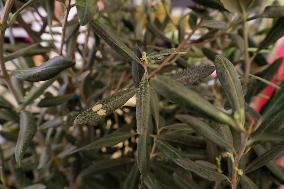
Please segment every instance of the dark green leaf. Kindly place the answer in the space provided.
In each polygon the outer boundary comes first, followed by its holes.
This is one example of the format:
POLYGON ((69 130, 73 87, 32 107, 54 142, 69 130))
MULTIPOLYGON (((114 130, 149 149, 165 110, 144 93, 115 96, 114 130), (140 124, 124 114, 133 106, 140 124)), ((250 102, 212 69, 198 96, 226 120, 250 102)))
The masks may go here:
POLYGON ((184 70, 175 74, 173 77, 176 80, 184 84, 185 85, 191 85, 197 83, 198 81, 207 77, 214 72, 215 69, 214 66, 208 65, 200 65, 198 66, 192 66, 188 67, 184 70))
POLYGON ((52 97, 47 97, 41 100, 38 105, 40 107, 50 107, 59 105, 64 103, 71 99, 74 95, 75 94, 67 94, 67 95, 52 97))
POLYGON ((219 146, 222 147, 231 152, 234 152, 234 147, 229 143, 218 133, 207 124, 204 122, 199 120, 199 119, 192 116, 186 115, 179 115, 175 116, 181 121, 188 124, 193 128, 194 128, 199 135, 203 136, 219 146))
POLYGON ((160 119, 159 110, 160 112, 159 107, 159 98, 155 90, 151 87, 150 88, 150 100, 151 112, 153 117, 155 121, 156 128, 159 128, 160 119))
POLYGON ((136 164, 134 164, 131 169, 128 175, 123 184, 123 189, 136 189, 138 185, 139 174, 139 170, 136 164))
MULTIPOLYGON (((267 162, 266 166, 269 170, 272 173, 279 179, 280 179, 283 184, 284 180, 284 173, 281 167, 277 165, 275 161, 269 161, 271 162, 267 162)), ((265 148, 264 147, 260 145, 257 145, 253 147, 253 149, 256 153, 259 157, 260 156, 266 152, 265 148)))
POLYGON ((263 132, 257 135, 253 135, 250 140, 251 145, 253 143, 257 143, 257 142, 261 143, 268 142, 274 142, 272 141, 277 142, 284 141, 284 131, 277 131, 271 132, 265 131, 267 132, 263 132))
POLYGON ((259 189, 259 187, 247 176, 246 175, 242 175, 240 179, 240 183, 243 189, 259 189))
POLYGON ((221 3, 217 0, 194 0, 194 2, 195 2, 206 7, 208 7, 216 9, 223 11, 224 11, 226 10, 221 3))
POLYGON ((224 113, 220 111, 194 91, 185 87, 181 84, 168 77, 164 76, 156 76, 155 78, 151 79, 151 85, 163 96, 175 102, 181 106, 186 108, 190 108, 191 109, 193 107, 199 110, 218 121, 228 124, 233 127, 236 128, 235 122, 231 117, 224 113))
POLYGON ((53 119, 44 123, 40 125, 38 129, 42 130, 46 129, 53 128, 57 127, 63 124, 64 123, 62 119, 60 118, 55 118, 57 119, 53 119))
MULTIPOLYGON (((143 77, 145 71, 144 70, 143 66, 140 64, 136 62, 138 61, 131 61, 131 70, 134 83, 136 88, 138 88, 140 82, 143 77)), ((135 48, 134 50, 136 55, 139 57, 142 57, 142 53, 141 53, 139 48, 135 48)))
POLYGON ((45 81, 50 79, 54 77, 61 72, 66 69, 74 65, 74 63, 68 59, 65 58, 61 56, 57 56, 57 57, 52 58, 40 66, 23 70, 15 70, 13 73, 16 78, 20 80, 30 81, 32 82, 45 81))
POLYGON ((281 17, 276 21, 271 29, 266 36, 264 40, 260 43, 259 47, 259 51, 260 50, 267 47, 272 44, 273 44, 284 35, 284 28, 282 27, 284 24, 284 17, 281 17))
POLYGON ((260 15, 261 17, 272 18, 276 18, 283 17, 284 15, 284 6, 279 6, 271 5, 273 6, 269 6, 265 7, 265 8, 264 12, 260 15))
POLYGON ((9 110, 10 109, 3 109, 1 110, 0 108, 0 119, 6 120, 8 121, 12 121, 17 123, 19 119, 19 116, 17 112, 9 110))
POLYGON ((93 17, 95 12, 95 1, 93 0, 76 0, 76 4, 77 12, 79 19, 81 25, 85 25, 92 20, 93 17))
POLYGON ((283 154, 284 150, 284 142, 281 142, 276 145, 275 145, 269 150, 262 154, 256 159, 249 164, 246 168, 246 173, 251 172, 258 169, 259 168, 265 165, 282 154, 283 154))
POLYGON ((2 96, 0 96, 0 110, 1 108, 8 109, 13 109, 13 105, 7 100, 2 96))
POLYGON ((54 0, 44 0, 45 5, 47 12, 48 25, 51 26, 52 26, 52 21, 54 16, 55 2, 54 0))
POLYGON ((263 131, 270 132, 268 131, 273 132, 280 131, 284 126, 284 111, 279 111, 274 115, 270 117, 270 118, 263 121, 260 126, 256 133, 252 136, 257 136, 257 134, 266 133, 263 131))
POLYGON ((197 183, 193 180, 192 175, 190 173, 183 170, 178 170, 176 173, 175 171, 173 175, 174 181, 181 189, 185 188, 196 189, 200 189, 200 188, 197 183))
POLYGON ((147 187, 147 188, 152 189, 163 189, 163 187, 162 187, 160 182, 158 180, 155 175, 151 174, 150 174, 146 176, 143 181, 144 181, 144 182, 147 187))
POLYGON ((226 9, 233 13, 236 12, 243 13, 243 9, 246 10, 254 0, 236 0, 238 1, 234 0, 220 0, 223 4, 226 9))
POLYGON ((97 102, 92 108, 88 108, 88 109, 80 113, 76 118, 74 122, 74 125, 93 125, 97 122, 103 119, 108 115, 125 104, 130 98, 134 96, 136 89, 129 89, 125 90, 122 90, 97 102))
POLYGON ((81 183, 86 177, 91 176, 95 174, 106 172, 113 170, 117 170, 118 168, 119 167, 128 165, 133 163, 134 162, 133 159, 121 158, 119 159, 114 159, 116 160, 110 159, 105 159, 97 161, 87 167, 87 168, 80 172, 80 173, 77 178, 78 183, 81 183))
POLYGON ((113 34, 103 21, 104 20, 98 19, 96 19, 91 22, 94 29, 94 32, 103 39, 105 40, 105 41, 112 49, 125 58, 129 61, 132 61, 136 63, 141 64, 140 60, 131 49, 130 49, 121 41, 120 41, 118 37, 113 34))
POLYGON ((150 147, 151 139, 149 135, 152 133, 153 128, 152 127, 152 122, 150 122, 151 110, 150 102, 151 98, 150 93, 150 88, 149 83, 147 79, 145 79, 140 82, 139 89, 137 95, 136 115, 137 125, 137 132, 139 135, 137 146, 138 153, 137 158, 137 164, 141 174, 145 176, 149 168, 149 164, 151 145, 150 147))
POLYGON ((273 117, 276 116, 283 110, 284 106, 284 87, 281 88, 281 89, 277 91, 275 95, 273 97, 266 105, 268 108, 264 109, 264 112, 262 116, 258 121, 257 124, 258 128, 254 135, 257 135, 263 133, 271 124, 268 123, 275 118, 273 117))
POLYGON ((202 49, 203 54, 210 60, 213 62, 215 61, 215 58, 216 56, 218 54, 211 49, 204 47, 202 49))
POLYGON ((203 166, 200 165, 189 159, 184 157, 184 156, 181 152, 169 145, 159 140, 156 140, 155 142, 158 148, 162 153, 166 155, 166 157, 173 161, 174 162, 178 165, 187 170, 190 171, 194 172, 194 173, 203 178, 212 181, 218 181, 227 180, 228 178, 224 175, 207 167, 203 166))
POLYGON ((7 61, 12 60, 18 58, 22 56, 29 56, 39 54, 46 53, 50 51, 50 47, 41 47, 39 42, 28 46, 24 46, 13 52, 4 56, 4 60, 7 61))
POLYGON ((225 29, 227 26, 226 22, 215 20, 203 20, 202 25, 204 27, 216 29, 225 29))
POLYGON ((56 77, 52 79, 51 79, 47 81, 46 81, 39 86, 35 86, 27 95, 27 96, 24 97, 24 99, 22 103, 19 107, 20 110, 24 109, 26 106, 31 104, 32 103, 39 97, 43 94, 45 90, 53 84, 53 82, 57 80, 57 77, 56 77))
POLYGON ((37 128, 34 117, 33 116, 31 113, 24 111, 21 112, 20 121, 20 131, 18 137, 16 146, 15 151, 15 157, 16 161, 19 166, 21 165, 21 161, 24 155, 24 154, 30 145, 33 138, 37 130, 37 128))
POLYGON ((92 150, 99 149, 103 147, 107 147, 112 146, 120 142, 122 142, 126 140, 131 137, 136 135, 136 133, 127 132, 117 131, 118 132, 114 132, 99 139, 94 141, 89 144, 74 150, 71 152, 69 153, 71 154, 76 153, 82 151, 88 150, 92 150))
POLYGON ((218 78, 233 109, 233 116, 241 130, 245 129, 244 128, 245 118, 245 107, 244 96, 241 84, 236 71, 233 64, 225 57, 221 55, 217 55, 215 61, 216 70, 217 72, 218 78))
MULTIPOLYGON (((282 63, 282 58, 278 58, 272 63, 268 65, 264 66, 266 68, 257 75, 259 77, 268 81, 271 81, 272 79, 278 71, 282 63)), ((246 95, 254 96, 260 93, 267 85, 267 84, 258 80, 252 80, 250 84, 249 85, 248 91, 246 95)))

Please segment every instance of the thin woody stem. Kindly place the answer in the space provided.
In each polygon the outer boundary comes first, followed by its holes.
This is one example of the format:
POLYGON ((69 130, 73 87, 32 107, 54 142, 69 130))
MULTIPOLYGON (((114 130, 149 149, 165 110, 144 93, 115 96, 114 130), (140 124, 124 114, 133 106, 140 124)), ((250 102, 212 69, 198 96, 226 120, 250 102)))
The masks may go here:
POLYGON ((185 40, 181 43, 180 44, 176 49, 176 51, 177 53, 172 54, 165 58, 158 68, 153 71, 149 74, 149 78, 152 77, 158 73, 161 69, 167 65, 168 65, 175 61, 180 55, 179 53, 183 51, 189 47, 190 46, 188 42, 195 33, 197 30, 202 24, 203 20, 201 18, 201 20, 191 32, 185 40))
POLYGON ((68 2, 66 6, 66 10, 64 18, 64 20, 62 28, 62 35, 60 49, 60 55, 64 54, 63 53, 63 48, 65 40, 66 30, 67 23, 68 21, 68 16, 71 8, 70 3, 71 5, 71 0, 67 0, 68 2))
POLYGON ((1 25, 0 30, 0 59, 1 77, 5 81, 7 86, 17 102, 18 104, 20 101, 20 100, 13 85, 11 81, 10 75, 8 73, 5 65, 4 54, 4 43, 5 33, 7 26, 7 22, 9 15, 11 9, 14 3, 14 0, 7 0, 3 9, 0 21, 1 25))

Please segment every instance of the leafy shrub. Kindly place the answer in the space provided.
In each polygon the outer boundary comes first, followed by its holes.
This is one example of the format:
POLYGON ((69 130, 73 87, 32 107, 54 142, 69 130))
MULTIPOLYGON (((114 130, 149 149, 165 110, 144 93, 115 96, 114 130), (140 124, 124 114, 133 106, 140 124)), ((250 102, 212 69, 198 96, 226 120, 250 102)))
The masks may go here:
POLYGON ((276 41, 284 35, 284 9, 278 2, 231 0, 191 1, 187 10, 192 10, 178 18, 169 14, 170 1, 159 1, 155 3, 146 1, 139 6, 133 6, 132 1, 119 0, 113 1, 92 0, 60 1, 65 15, 63 19, 56 17, 55 0, 34 1, 6 0, 2 12, 0 34, 1 95, 0 100, 0 133, 4 141, 1 146, 1 188, 122 188, 126 189, 143 188, 183 188, 228 188, 237 189, 274 188, 284 182, 284 173, 282 168, 276 165, 275 160, 284 152, 283 133, 284 91, 281 82, 275 83, 270 82, 283 61, 279 59, 272 64, 267 63, 266 58, 276 41), (27 44, 17 44, 11 35, 9 42, 5 38, 4 33, 16 23, 27 31, 33 43, 27 44), (273 96, 259 113, 253 109, 254 100, 268 84, 276 88, 273 96), (32 30, 23 18, 27 12, 34 14, 41 24, 38 31, 32 30), (34 55, 40 55, 45 63, 36 66, 34 55), (68 17, 69 11, 77 9, 77 17, 68 17), (60 42, 56 41, 58 34, 55 28, 61 25, 60 42), (217 79, 210 76, 216 68, 217 79), (41 37, 48 34, 51 38, 47 40, 41 37), (86 36, 83 42, 78 41, 82 35, 86 36))

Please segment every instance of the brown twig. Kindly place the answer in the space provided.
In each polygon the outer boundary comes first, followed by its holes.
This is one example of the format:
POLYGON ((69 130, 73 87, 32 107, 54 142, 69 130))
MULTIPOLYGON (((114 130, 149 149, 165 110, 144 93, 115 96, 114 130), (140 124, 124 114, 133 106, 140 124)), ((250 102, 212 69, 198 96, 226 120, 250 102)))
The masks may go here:
POLYGON ((179 45, 176 49, 176 51, 177 53, 172 54, 165 58, 157 69, 156 69, 149 74, 149 78, 152 77, 158 73, 164 67, 172 63, 179 57, 181 52, 185 51, 190 45, 189 41, 191 38, 199 28, 202 24, 203 20, 201 19, 199 23, 196 26, 191 32, 185 40, 179 44, 179 45))
POLYGON ((13 95, 15 99, 19 104, 20 100, 12 84, 10 76, 7 71, 5 64, 4 55, 4 43, 5 33, 7 26, 7 20, 9 16, 10 11, 14 3, 14 0, 7 0, 3 9, 0 21, 1 25, 0 32, 0 64, 2 76, 6 83, 6 84, 10 91, 13 95))
POLYGON ((68 2, 66 6, 66 10, 64 18, 64 21, 62 27, 62 34, 61 43, 60 50, 60 54, 61 56, 63 52, 63 48, 65 40, 66 28, 68 20, 68 16, 70 11, 71 5, 70 7, 71 1, 72 0, 67 0, 68 2))

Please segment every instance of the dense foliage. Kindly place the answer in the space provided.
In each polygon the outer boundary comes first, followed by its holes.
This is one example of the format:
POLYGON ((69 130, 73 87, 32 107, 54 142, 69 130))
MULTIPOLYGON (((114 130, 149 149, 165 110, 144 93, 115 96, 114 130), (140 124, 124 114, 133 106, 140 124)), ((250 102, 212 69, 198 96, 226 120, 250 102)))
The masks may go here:
POLYGON ((277 0, 265 1, 255 0, 188 0, 182 8, 183 12, 177 16, 170 13, 177 1, 162 0, 154 1, 144 1, 138 5, 129 0, 59 0, 4 0, 0 28, 0 63, 1 67, 0 88, 0 133, 2 140, 0 151, 0 172, 1 188, 45 189, 82 188, 111 189, 115 188, 132 189, 142 188, 149 189, 193 189, 218 188, 266 189, 275 188, 284 182, 284 170, 274 162, 284 151, 284 110, 284 90, 282 81, 271 82, 283 61, 279 58, 271 65, 267 61, 276 43, 284 34, 284 9, 277 0), (255 100, 268 85, 275 89, 273 95, 259 113, 254 110, 255 100), (11 28, 22 27, 29 37, 21 42, 13 34, 11 28), (26 18, 33 18, 40 28, 34 30, 26 18), (76 16, 70 15, 75 10, 76 16))

